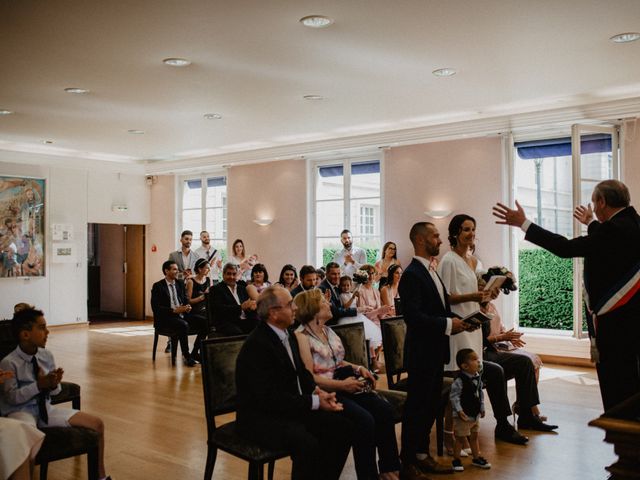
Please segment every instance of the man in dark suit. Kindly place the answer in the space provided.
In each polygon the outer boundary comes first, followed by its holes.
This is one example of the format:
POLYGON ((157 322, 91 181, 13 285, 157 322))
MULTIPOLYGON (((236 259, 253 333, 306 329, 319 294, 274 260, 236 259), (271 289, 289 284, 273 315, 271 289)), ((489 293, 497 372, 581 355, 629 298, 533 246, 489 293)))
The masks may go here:
POLYGON ((331 325, 337 323, 338 320, 345 317, 351 317, 356 316, 358 312, 356 308, 344 308, 340 299, 339 284, 341 273, 340 265, 334 262, 329 262, 326 267, 326 277, 320 284, 318 288, 324 293, 329 292, 330 296, 329 300, 331 304, 331 309, 333 317, 326 325, 331 325))
POLYGON ((188 323, 185 318, 191 310, 191 307, 186 300, 184 287, 183 283, 177 280, 178 266, 174 261, 169 260, 164 262, 162 268, 165 278, 153 284, 151 295, 151 304, 154 316, 155 326, 169 328, 176 331, 178 338, 185 365, 192 367, 196 364, 189 352, 188 341, 188 323))
POLYGON ((407 394, 402 423, 402 478, 409 480, 426 479, 426 473, 453 473, 453 469, 437 462, 429 453, 429 435, 440 405, 444 366, 449 360, 449 335, 473 329, 450 311, 446 289, 431 264, 433 258, 437 256, 442 242, 438 231, 432 223, 420 222, 413 225, 410 232, 410 239, 414 248, 415 256, 402 275, 398 289, 403 302, 403 312, 407 330, 404 347, 404 359, 408 374, 407 394))
POLYGON ((311 265, 303 265, 300 270, 300 284, 290 292, 293 299, 297 294, 307 290, 314 289, 317 281, 317 275, 316 268, 311 265))
POLYGON ((561 257, 584 257, 584 284, 587 294, 588 324, 592 345, 592 358, 596 363, 604 409, 609 409, 640 391, 640 296, 638 288, 640 284, 640 218, 634 208, 630 206, 630 195, 626 186, 618 180, 606 180, 597 184, 592 195, 593 211, 591 206, 577 206, 573 216, 588 227, 588 235, 570 239, 550 232, 528 221, 522 208, 516 201, 516 211, 499 203, 493 209, 494 215, 500 219, 497 223, 520 227, 526 234, 525 239, 561 257))
POLYGON ((245 286, 244 282, 239 283, 236 281, 237 275, 237 265, 228 262, 223 269, 223 281, 213 287, 211 304, 212 314, 212 321, 218 333, 228 336, 247 334, 251 332, 255 327, 257 323, 256 314, 256 302, 250 299, 245 286))
POLYGON ((259 297, 257 309, 260 322, 245 342, 237 358, 236 378, 237 396, 237 426, 241 434, 259 443, 289 450, 293 459, 291 479, 296 480, 338 480, 350 449, 352 425, 348 419, 337 413, 343 408, 336 400, 335 393, 327 393, 316 387, 311 374, 305 367, 300 357, 298 345, 295 335, 290 335, 287 330, 293 324, 295 305, 290 294, 286 289, 276 286, 267 288, 259 297))

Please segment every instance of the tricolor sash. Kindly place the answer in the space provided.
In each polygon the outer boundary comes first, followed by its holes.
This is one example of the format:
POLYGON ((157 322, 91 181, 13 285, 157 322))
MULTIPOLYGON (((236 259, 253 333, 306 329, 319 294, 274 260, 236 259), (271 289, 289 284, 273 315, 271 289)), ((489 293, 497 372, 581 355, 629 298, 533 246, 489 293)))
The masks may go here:
POLYGON ((588 297, 585 291, 585 300, 587 304, 588 313, 592 317, 594 334, 597 329, 597 319, 598 317, 611 312, 623 306, 636 296, 640 290, 640 263, 638 263, 618 282, 606 293, 597 305, 591 306, 588 297))

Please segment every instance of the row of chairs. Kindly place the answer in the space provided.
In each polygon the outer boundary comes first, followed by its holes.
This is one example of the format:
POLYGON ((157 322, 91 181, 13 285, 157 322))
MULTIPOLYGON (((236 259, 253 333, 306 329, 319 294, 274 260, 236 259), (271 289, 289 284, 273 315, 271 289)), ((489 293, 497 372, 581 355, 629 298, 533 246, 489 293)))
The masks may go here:
MULTIPOLYGON (((98 447, 99 437, 98 433, 84 427, 49 427, 41 429, 45 434, 45 438, 41 448, 36 457, 35 461, 36 465, 40 465, 40 480, 46 480, 48 473, 48 463, 55 461, 81 455, 87 454, 88 480, 98 480, 98 447)), ((80 385, 70 382, 61 382, 62 389, 60 393, 51 397, 51 404, 57 404, 71 402, 73 408, 79 410, 81 405, 80 385)), ((17 344, 11 328, 11 320, 0 320, 0 360, 16 348, 17 344)))
MULTIPOLYGON (((249 480, 262 480, 264 476, 264 464, 268 465, 268 479, 272 480, 276 460, 289 456, 289 452, 273 449, 253 443, 237 435, 234 421, 218 426, 215 417, 236 411, 236 397, 235 376, 236 360, 246 336, 211 338, 204 341, 202 347, 202 373, 205 407, 208 430, 208 451, 204 479, 208 480, 212 479, 218 449, 249 462, 249 480)), ((378 390, 379 394, 388 400, 393 408, 394 421, 401 422, 406 393, 406 378, 404 378, 403 354, 404 338, 406 334, 406 325, 401 317, 382 320, 383 345, 389 390, 378 390)), ((331 327, 341 339, 345 349, 345 360, 360 365, 368 365, 369 355, 362 322, 331 327)), ((443 454, 443 416, 450 386, 449 381, 443 388, 441 411, 436 423, 438 456, 443 454)))

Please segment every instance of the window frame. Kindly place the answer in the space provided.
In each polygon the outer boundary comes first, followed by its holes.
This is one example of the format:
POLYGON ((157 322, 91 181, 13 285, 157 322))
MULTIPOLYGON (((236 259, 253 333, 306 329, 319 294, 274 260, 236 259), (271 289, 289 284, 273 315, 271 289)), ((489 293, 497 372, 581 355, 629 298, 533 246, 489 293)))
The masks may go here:
POLYGON ((228 211, 226 199, 228 198, 228 176, 226 171, 210 171, 202 174, 186 175, 178 177, 179 186, 178 187, 178 202, 179 221, 177 222, 179 227, 178 234, 184 230, 184 212, 187 210, 194 211, 200 209, 200 231, 193 231, 194 237, 194 241, 199 241, 199 235, 201 231, 207 230, 207 210, 223 210, 223 237, 215 236, 211 237, 211 243, 219 242, 227 246, 227 236, 228 232, 224 230, 224 225, 228 224, 228 211), (207 206, 207 192, 208 186, 207 179, 212 178, 217 178, 224 177, 226 189, 222 206, 207 206), (201 180, 201 199, 199 208, 184 208, 183 202, 185 183, 191 180, 201 180))
POLYGON ((339 242, 340 231, 336 232, 335 236, 318 236, 316 229, 317 204, 323 202, 341 200, 343 204, 343 229, 349 229, 355 239, 363 236, 355 230, 358 225, 351 225, 351 204, 353 200, 360 200, 379 199, 379 235, 380 243, 382 247, 384 235, 384 156, 380 151, 369 154, 362 154, 310 161, 309 166, 309 184, 310 188, 309 205, 309 219, 308 224, 309 238, 308 245, 310 264, 319 265, 322 259, 316 258, 317 240, 322 239, 333 239, 339 242), (351 165, 369 161, 379 163, 380 175, 379 197, 351 197, 351 165), (317 180, 320 166, 343 165, 343 192, 341 199, 317 199, 317 180))

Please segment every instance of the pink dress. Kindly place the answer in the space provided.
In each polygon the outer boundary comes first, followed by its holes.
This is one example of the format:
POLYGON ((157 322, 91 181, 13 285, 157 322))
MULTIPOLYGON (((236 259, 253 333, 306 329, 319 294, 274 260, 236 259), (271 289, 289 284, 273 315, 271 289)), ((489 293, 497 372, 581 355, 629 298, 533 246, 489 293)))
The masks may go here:
POLYGON ((332 379, 336 368, 342 366, 345 354, 344 346, 336 333, 330 328, 326 326, 322 327, 328 339, 328 343, 317 337, 314 332, 304 326, 300 326, 297 330, 307 336, 310 346, 313 362, 313 374, 332 379))
MULTIPOLYGON (((359 295, 357 303, 357 306, 360 307, 366 306, 371 307, 375 310, 381 308, 381 301, 380 294, 378 290, 372 287, 368 288, 364 286, 359 289, 359 295)), ((374 313, 365 313, 366 316, 371 320, 379 327, 380 325, 380 318, 378 314, 374 313)))

